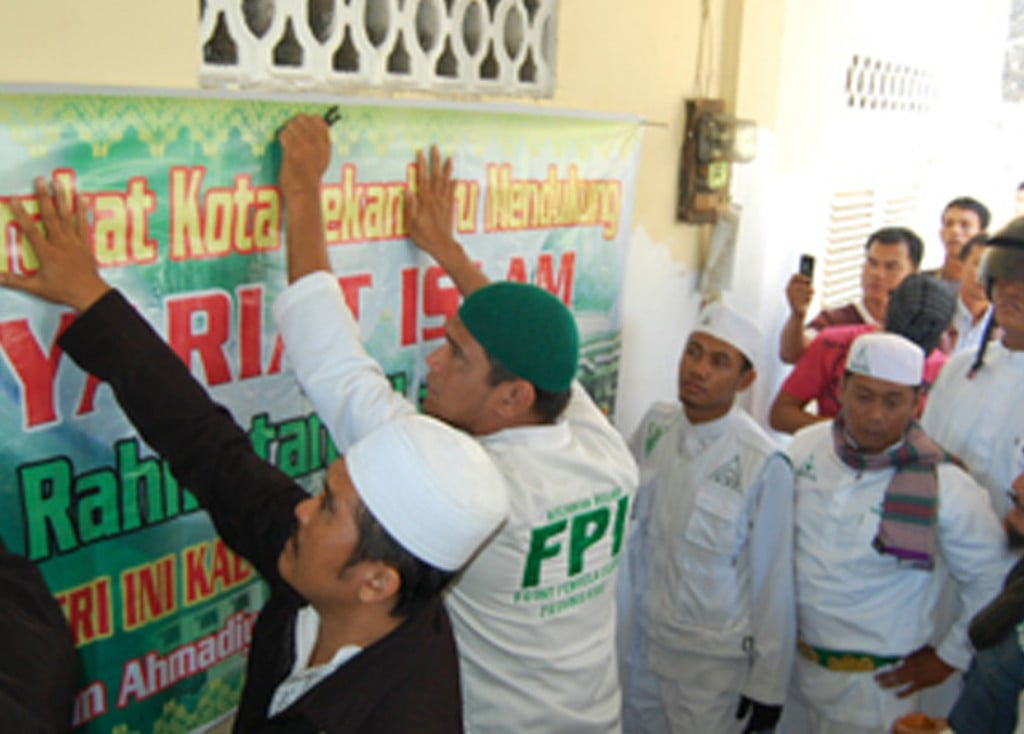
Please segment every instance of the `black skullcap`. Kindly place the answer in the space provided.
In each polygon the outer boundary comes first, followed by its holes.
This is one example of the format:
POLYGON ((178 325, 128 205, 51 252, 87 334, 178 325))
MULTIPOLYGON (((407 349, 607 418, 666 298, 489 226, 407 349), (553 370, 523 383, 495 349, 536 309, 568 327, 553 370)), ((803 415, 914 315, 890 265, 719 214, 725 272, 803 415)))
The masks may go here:
POLYGON ((951 288, 932 276, 921 274, 912 274, 904 279, 896 289, 891 292, 885 321, 885 330, 905 337, 921 347, 927 356, 938 345, 942 335, 948 328, 955 312, 956 296, 951 288))

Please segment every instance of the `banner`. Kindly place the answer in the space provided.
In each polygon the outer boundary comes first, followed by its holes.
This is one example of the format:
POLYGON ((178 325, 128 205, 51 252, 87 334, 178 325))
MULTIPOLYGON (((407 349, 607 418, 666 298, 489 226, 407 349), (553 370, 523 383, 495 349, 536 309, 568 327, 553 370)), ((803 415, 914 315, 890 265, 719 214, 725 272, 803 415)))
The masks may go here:
MULTIPOLYGON (((55 343, 73 317, 70 310, 0 290, 0 534, 8 547, 37 563, 69 620, 85 670, 74 719, 83 732, 188 732, 227 715, 239 699, 251 626, 268 593, 250 566, 223 546, 196 502, 130 427, 107 388, 77 368, 55 343)), ((102 275, 139 308, 218 401, 227 404, 261 455, 307 486, 337 453, 290 375, 271 319, 271 303, 285 285, 282 200, 275 184, 280 153, 275 133, 295 112, 323 113, 327 104, 276 100, 8 92, 0 100, 0 272, 31 272, 36 263, 6 205, 15 196, 34 212, 31 183, 35 176, 55 177, 83 193, 93 214, 91 238, 102 275)), ((416 401, 425 377, 424 356, 435 347, 460 299, 447 276, 407 241, 402 201, 414 178, 414 153, 435 143, 454 159, 456 236, 491 278, 533 282, 554 292, 576 313, 582 340, 581 379, 606 411, 613 405, 619 346, 617 307, 635 183, 640 130, 636 122, 536 113, 345 102, 332 132, 333 156, 321 189, 330 259, 368 345, 399 391, 416 401)))

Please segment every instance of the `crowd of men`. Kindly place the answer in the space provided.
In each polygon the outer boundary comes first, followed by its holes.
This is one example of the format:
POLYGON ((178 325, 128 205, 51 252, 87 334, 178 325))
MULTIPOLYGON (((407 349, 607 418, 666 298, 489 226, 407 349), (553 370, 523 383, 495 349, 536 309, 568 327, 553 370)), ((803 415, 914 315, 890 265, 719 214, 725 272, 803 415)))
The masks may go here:
MULTIPOLYGON (((579 343, 573 316, 556 297, 531 285, 490 282, 452 235, 452 165, 435 150, 419 155, 406 213, 411 241, 440 264, 465 298, 430 356, 423 412, 396 392, 362 344, 326 250, 319 188, 332 151, 328 125, 318 116, 298 115, 282 130, 279 184, 285 204, 288 284, 273 307, 291 369, 343 455, 327 469, 321 493, 311 496, 259 456, 226 410, 214 402, 153 330, 99 274, 90 249, 84 204, 40 178, 34 183, 42 227, 12 198, 13 215, 37 254, 40 268, 31 275, 1 275, 1 284, 78 310, 59 345, 79 366, 107 382, 130 421, 202 503, 226 543, 253 563, 273 591, 255 626, 236 732, 718 733, 774 731, 838 734, 885 731, 920 706, 921 693, 967 671, 960 695, 942 711, 957 734, 1013 732, 1024 678, 1024 568, 1013 551, 1024 539, 1024 219, 986 237, 988 211, 973 199, 955 199, 942 214, 944 264, 938 273, 918 274, 924 243, 908 228, 879 229, 866 242, 861 301, 806 319, 814 288, 807 275, 794 275, 786 290, 792 313, 781 331, 779 357, 795 366, 772 407, 771 426, 796 434, 785 448, 736 403, 768 359, 760 326, 723 302, 703 307, 678 360, 678 401, 653 404, 627 443, 575 381, 579 343), (569 606, 542 605, 539 590, 576 582, 587 571, 607 580, 569 606)), ((0 659, 0 716, 25 731, 66 730, 74 657, 55 606, 37 574, 7 556, 15 582, 0 564, 0 589, 16 588, 37 607, 15 616, 18 644, 0 659), (24 695, 28 660, 62 668, 45 694, 24 695)), ((0 607, 24 605, 5 590, 0 607)))

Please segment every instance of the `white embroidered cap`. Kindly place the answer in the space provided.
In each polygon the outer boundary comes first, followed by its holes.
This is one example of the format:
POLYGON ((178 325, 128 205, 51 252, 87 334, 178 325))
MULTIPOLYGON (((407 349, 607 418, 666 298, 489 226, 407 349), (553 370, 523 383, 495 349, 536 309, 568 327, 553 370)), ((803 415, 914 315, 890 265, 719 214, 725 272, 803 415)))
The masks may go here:
POLYGON ((365 506, 391 536, 416 557, 441 570, 459 570, 508 515, 508 500, 505 482, 488 455, 473 437, 425 415, 410 414, 392 421, 375 430, 351 447, 345 458, 350 477, 365 506))
POLYGON ((911 341, 899 335, 885 332, 870 332, 858 336, 852 343, 847 355, 846 370, 852 373, 859 374, 902 385, 917 386, 922 383, 925 358, 924 351, 911 341))
POLYGON ((736 310, 720 302, 715 302, 705 306, 698 315, 697 324, 693 330, 703 332, 728 343, 739 350, 757 369, 761 343, 763 339, 761 331, 754 322, 736 310))

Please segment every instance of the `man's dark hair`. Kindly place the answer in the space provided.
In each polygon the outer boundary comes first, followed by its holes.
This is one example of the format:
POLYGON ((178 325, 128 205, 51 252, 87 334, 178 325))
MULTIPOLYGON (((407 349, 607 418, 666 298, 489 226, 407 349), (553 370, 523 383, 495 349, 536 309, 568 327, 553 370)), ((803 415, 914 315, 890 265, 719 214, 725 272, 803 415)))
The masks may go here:
POLYGON ((988 235, 984 233, 976 234, 964 244, 958 254, 959 261, 966 262, 971 253, 975 248, 984 247, 988 240, 988 235))
POLYGON ((923 243, 920 237, 910 229, 903 227, 886 227, 873 232, 868 238, 865 244, 865 251, 869 250, 872 243, 876 242, 887 245, 896 244, 902 244, 906 246, 909 258, 916 270, 919 266, 923 255, 923 243))
POLYGON ((971 197, 957 197, 949 202, 943 210, 943 215, 951 208, 963 209, 973 211, 978 217, 981 230, 987 229, 990 221, 990 213, 987 207, 977 200, 971 197))
POLYGON ((394 539, 363 504, 359 501, 355 514, 358 537, 357 542, 346 568, 362 561, 379 561, 391 566, 398 572, 401 582, 396 601, 389 614, 394 617, 405 617, 413 615, 444 590, 457 573, 437 569, 413 555, 394 539))
MULTIPOLYGON (((554 424, 567 405, 571 396, 571 387, 561 391, 554 392, 545 390, 532 383, 535 394, 535 399, 533 408, 543 424, 554 424)), ((506 367, 489 353, 485 352, 490 363, 489 384, 494 386, 504 382, 521 378, 506 367)))

